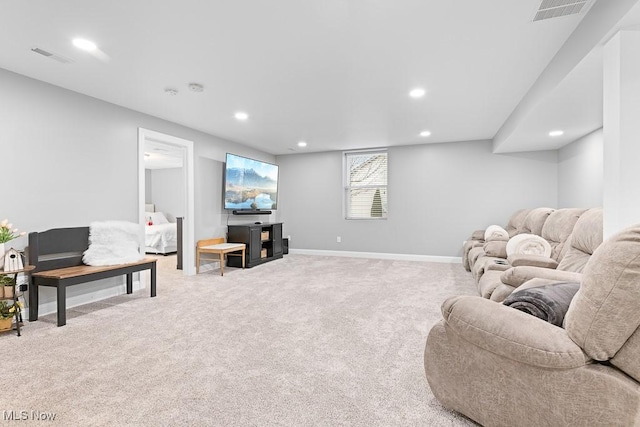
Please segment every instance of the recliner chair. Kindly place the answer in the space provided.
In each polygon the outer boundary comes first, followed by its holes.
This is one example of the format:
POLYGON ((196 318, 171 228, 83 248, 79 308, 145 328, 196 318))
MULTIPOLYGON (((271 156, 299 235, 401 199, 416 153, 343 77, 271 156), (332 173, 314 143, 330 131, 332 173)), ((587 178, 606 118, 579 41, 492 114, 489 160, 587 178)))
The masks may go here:
POLYGON ((569 425, 640 426, 640 224, 619 233, 600 245, 589 259, 582 275, 580 289, 571 302, 562 328, 513 308, 475 296, 459 296, 448 299, 442 306, 443 319, 429 331, 424 355, 424 363, 427 380, 436 398, 446 407, 457 411, 483 425, 508 426, 564 426, 569 425))

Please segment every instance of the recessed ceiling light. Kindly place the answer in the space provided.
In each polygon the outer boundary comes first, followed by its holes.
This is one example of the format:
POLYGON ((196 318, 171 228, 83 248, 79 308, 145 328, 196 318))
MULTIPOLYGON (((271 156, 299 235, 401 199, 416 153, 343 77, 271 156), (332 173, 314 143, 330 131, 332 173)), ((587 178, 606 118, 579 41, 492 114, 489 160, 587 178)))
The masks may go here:
POLYGON ((237 120, 241 120, 242 121, 247 120, 249 116, 247 113, 243 112, 236 112, 234 116, 237 120))
POLYGON ((202 92, 204 91, 204 87, 202 84, 196 83, 190 83, 188 86, 191 91, 196 92, 202 92))
POLYGON ((422 137, 429 137, 431 134, 431 132, 427 130, 420 132, 419 136, 420 135, 422 137))
POLYGON ((307 145, 308 144, 304 141, 300 141, 297 143, 298 147, 306 147, 307 145))
POLYGON ((413 98, 420 98, 424 96, 426 92, 423 88, 414 88, 409 92, 409 96, 413 98))
POLYGON ((554 130, 549 132, 549 136, 554 137, 555 137, 563 135, 564 132, 561 130, 554 130))
POLYGON ((84 39, 80 38, 75 38, 77 39, 73 39, 72 43, 78 48, 87 51, 93 51, 97 49, 97 47, 95 43, 89 40, 84 39))

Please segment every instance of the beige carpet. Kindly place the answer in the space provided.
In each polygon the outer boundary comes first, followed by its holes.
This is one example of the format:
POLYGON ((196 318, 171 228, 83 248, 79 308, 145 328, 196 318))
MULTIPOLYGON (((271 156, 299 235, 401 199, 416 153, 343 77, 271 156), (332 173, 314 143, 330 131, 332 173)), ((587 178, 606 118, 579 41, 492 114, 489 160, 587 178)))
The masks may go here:
POLYGON ((25 322, 22 338, 10 333, 0 334, 4 362, 0 371, 2 390, 0 424, 43 425, 43 421, 33 421, 33 411, 56 414, 51 425, 86 426, 433 426, 474 425, 474 423, 443 408, 431 394, 424 375, 423 354, 425 340, 431 326, 440 318, 439 305, 450 294, 474 294, 475 286, 460 264, 441 264, 402 261, 288 255, 283 259, 246 270, 229 268, 221 278, 217 269, 186 279, 176 270, 174 257, 159 257, 158 296, 150 299, 146 290, 69 310, 66 327, 55 327, 55 315, 42 316, 38 322, 25 322), (26 415, 27 421, 5 421, 12 412, 14 416, 26 415))

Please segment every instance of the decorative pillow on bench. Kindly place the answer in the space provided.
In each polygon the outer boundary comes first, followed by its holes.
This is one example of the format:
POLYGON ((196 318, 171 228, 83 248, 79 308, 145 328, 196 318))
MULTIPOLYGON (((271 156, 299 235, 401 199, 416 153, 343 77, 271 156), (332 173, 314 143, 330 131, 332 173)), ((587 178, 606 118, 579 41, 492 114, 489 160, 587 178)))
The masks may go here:
POLYGON ((125 264, 138 261, 144 258, 144 255, 139 252, 140 236, 141 231, 139 224, 122 221, 104 221, 90 223, 89 248, 83 253, 83 262, 88 265, 97 266, 116 265, 125 264))
POLYGON ((562 326, 565 315, 574 296, 580 287, 580 283, 569 282, 548 285, 520 290, 514 292, 504 300, 503 304, 532 315, 560 327, 562 326))

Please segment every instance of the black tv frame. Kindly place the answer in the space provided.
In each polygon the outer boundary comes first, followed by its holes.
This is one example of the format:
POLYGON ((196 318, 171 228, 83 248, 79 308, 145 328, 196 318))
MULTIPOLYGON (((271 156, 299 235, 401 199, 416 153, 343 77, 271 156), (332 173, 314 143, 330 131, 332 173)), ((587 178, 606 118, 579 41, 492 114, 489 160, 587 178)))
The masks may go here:
MULTIPOLYGON (((222 202, 223 206, 223 209, 227 211, 231 210, 233 215, 269 215, 273 213, 271 209, 238 209, 226 208, 226 201, 225 197, 226 191, 226 176, 227 164, 226 160, 229 155, 240 157, 257 162, 272 165, 278 167, 278 182, 279 180, 279 165, 261 160, 256 159, 232 153, 227 152, 225 156, 225 162, 223 168, 223 189, 222 194, 223 198, 222 202)), ((276 202, 277 205, 277 199, 276 202)))

